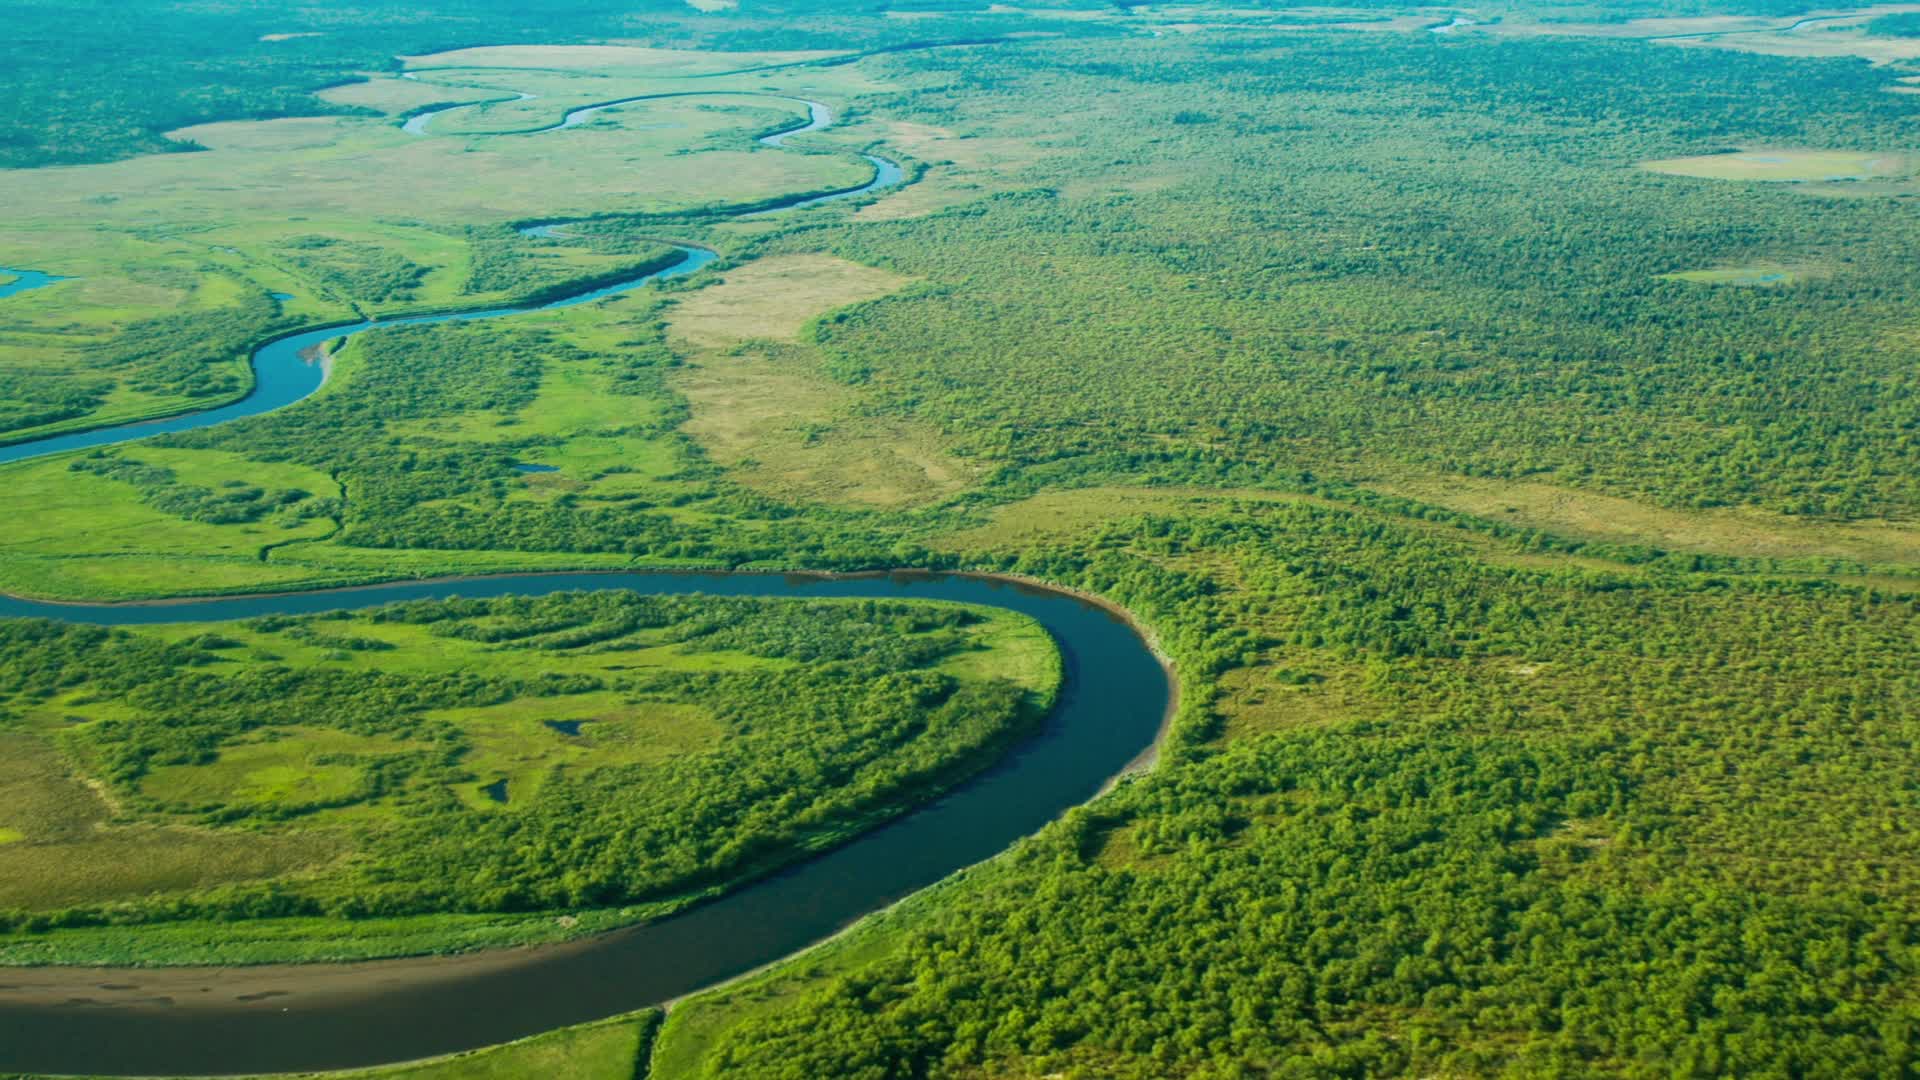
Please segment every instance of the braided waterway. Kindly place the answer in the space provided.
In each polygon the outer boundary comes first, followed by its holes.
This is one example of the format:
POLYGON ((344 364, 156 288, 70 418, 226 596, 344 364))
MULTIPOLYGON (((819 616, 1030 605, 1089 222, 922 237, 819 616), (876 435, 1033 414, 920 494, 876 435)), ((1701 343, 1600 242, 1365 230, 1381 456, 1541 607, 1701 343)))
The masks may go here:
MULTIPOLYGON (((412 316, 319 327, 279 337, 256 349, 250 358, 254 386, 244 397, 225 406, 153 420, 86 430, 0 446, 0 464, 74 450, 104 447, 165 434, 205 428, 287 407, 319 391, 328 374, 320 351, 329 343, 371 331, 458 321, 481 321, 584 304, 637 289, 656 281, 688 275, 716 259, 714 251, 675 244, 680 257, 669 265, 628 279, 581 290, 543 303, 478 310, 412 316)), ((740 217, 757 217, 877 192, 901 183, 905 173, 897 163, 875 155, 862 155, 876 170, 869 183, 836 192, 803 196, 736 215, 740 217)), ((824 104, 776 95, 751 95, 804 104, 808 109, 807 121, 761 137, 760 143, 781 148, 787 138, 831 126, 833 115, 824 104)), ((600 110, 645 98, 632 98, 574 109, 553 125, 521 134, 538 134, 570 128, 600 110)), ((565 221, 549 221, 523 229, 530 235, 562 240, 565 221)), ((54 280, 30 271, 12 271, 25 283, 33 273, 33 287, 54 280)), ((428 113, 414 119, 425 120, 463 105, 428 113)))

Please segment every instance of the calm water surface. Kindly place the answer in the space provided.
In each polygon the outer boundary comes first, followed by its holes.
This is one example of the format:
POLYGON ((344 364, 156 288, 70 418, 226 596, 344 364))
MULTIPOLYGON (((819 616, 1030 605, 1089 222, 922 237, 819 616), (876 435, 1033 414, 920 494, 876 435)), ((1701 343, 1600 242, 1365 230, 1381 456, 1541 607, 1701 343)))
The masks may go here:
MULTIPOLYGON (((256 981, 247 1001, 222 988, 222 972, 209 968, 196 991, 156 1001, 137 970, 100 970, 89 992, 56 1002, 0 985, 0 1071, 137 1075, 233 1073, 342 1068, 408 1059, 494 1043, 673 999, 790 954, 878 908, 1002 850, 1087 798, 1152 744, 1170 699, 1167 675, 1134 629, 1106 610, 1065 594, 974 577, 915 574, 838 579, 714 574, 573 574, 516 576, 386 585, 364 589, 136 606, 61 605, 0 598, 0 616, 37 616, 116 626, 307 613, 421 598, 543 594, 562 590, 622 588, 643 592, 774 596, 927 598, 993 605, 1030 614, 1046 627, 1063 650, 1066 679, 1059 703, 1043 728, 989 770, 934 803, 813 859, 676 917, 592 940, 583 947, 535 952, 525 965, 421 985, 372 977, 358 993, 304 998, 298 968, 264 998, 256 981)), ((406 960, 367 967, 404 973, 406 960)))

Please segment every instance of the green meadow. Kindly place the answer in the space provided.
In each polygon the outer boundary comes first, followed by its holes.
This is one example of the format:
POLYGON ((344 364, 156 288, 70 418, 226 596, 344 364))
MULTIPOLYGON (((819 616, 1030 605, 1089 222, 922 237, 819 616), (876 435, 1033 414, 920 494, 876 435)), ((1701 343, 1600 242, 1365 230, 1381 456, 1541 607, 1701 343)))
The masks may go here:
POLYGON ((254 962, 464 949, 576 935, 659 913, 891 815, 981 765, 1045 713, 1058 679, 1058 658, 1046 633, 1020 615, 929 603, 760 601, 577 594, 544 599, 405 604, 364 613, 102 632, 21 620, 8 625, 4 791, 0 955, 16 962, 254 962), (531 859, 528 839, 550 829, 634 846, 628 857, 573 869, 531 859), (845 770, 863 795, 820 786, 823 761, 845 770), (687 816, 710 823, 697 837, 672 825, 687 816), (358 919, 352 939, 338 936, 342 914, 358 919), (789 811, 769 818, 761 804, 772 799, 789 811), (738 851, 778 852, 743 863, 738 851))

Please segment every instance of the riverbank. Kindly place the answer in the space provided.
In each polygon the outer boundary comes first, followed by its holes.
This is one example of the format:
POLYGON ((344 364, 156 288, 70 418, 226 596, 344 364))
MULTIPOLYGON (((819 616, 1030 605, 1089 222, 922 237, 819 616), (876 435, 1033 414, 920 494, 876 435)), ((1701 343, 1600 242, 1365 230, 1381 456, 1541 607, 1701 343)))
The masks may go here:
POLYGON ((785 575, 556 574, 378 586, 288 596, 134 605, 38 605, 12 599, 0 614, 51 614, 88 623, 184 622, 369 606, 436 595, 487 596, 537 594, 589 588, 784 596, 924 597, 1008 608, 1035 617, 1060 644, 1066 676, 1056 712, 1040 731, 937 801, 825 852, 672 918, 562 946, 353 965, 310 984, 311 965, 248 969, 42 969, 10 974, 0 1004, 0 1069, 105 1074, 262 1072, 359 1066, 456 1051, 647 1007, 769 963, 843 929, 848 923, 995 854, 1105 789, 1115 775, 1137 762, 1163 729, 1172 689, 1165 670, 1130 622, 1113 608, 1015 579, 951 575, 785 575))

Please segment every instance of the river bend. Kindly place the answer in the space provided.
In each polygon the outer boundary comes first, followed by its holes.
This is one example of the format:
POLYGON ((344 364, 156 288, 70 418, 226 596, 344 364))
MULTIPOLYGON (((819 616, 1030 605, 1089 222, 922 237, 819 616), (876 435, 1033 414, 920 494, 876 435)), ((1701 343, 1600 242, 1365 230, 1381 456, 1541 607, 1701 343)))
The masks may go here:
POLYGON ((68 605, 0 597, 0 615, 126 625, 309 613, 424 598, 534 595, 578 588, 765 596, 926 598, 994 605, 1038 619, 1061 647, 1065 680, 1055 709, 1040 729, 980 775, 939 799, 830 851, 668 919, 566 945, 459 957, 237 969, 0 969, 0 1070, 105 1075, 250 1073, 345 1068, 423 1057, 486 1045, 671 1000, 791 954, 887 904, 1008 847, 1098 791, 1155 743, 1174 691, 1167 673, 1134 627, 1112 610, 1064 593, 980 577, 924 574, 842 577, 662 573, 524 575, 392 584, 356 589, 137 605, 68 605))

